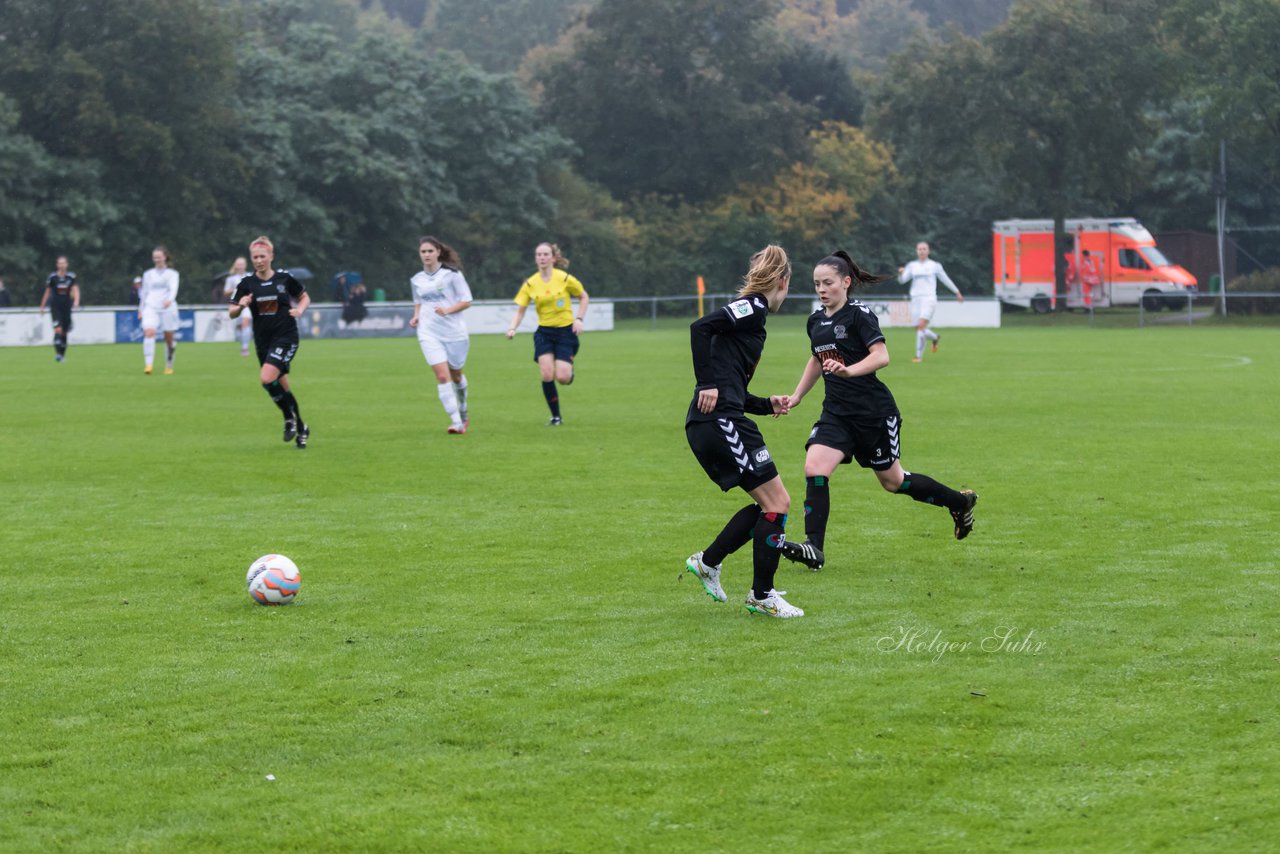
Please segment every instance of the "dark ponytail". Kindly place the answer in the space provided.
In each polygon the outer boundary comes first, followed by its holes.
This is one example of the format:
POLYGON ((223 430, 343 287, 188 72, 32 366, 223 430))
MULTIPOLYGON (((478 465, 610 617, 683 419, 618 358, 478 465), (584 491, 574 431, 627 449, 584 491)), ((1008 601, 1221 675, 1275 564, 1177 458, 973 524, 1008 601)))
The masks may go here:
POLYGON ((849 276, 852 280, 851 288, 860 285, 868 285, 887 280, 890 277, 876 275, 863 270, 856 264, 848 253, 841 249, 837 249, 820 261, 816 266, 829 266, 836 270, 840 277, 849 276))

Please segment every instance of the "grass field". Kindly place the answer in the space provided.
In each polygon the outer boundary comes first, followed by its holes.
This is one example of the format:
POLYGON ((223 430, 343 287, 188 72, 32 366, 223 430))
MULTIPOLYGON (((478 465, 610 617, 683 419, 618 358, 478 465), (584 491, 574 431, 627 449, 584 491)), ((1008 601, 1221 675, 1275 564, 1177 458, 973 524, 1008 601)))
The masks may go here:
MULTIPOLYGON (((784 562, 777 583, 808 616, 788 622, 750 615, 740 604, 750 579, 749 547, 724 563, 729 604, 714 603, 682 568, 685 556, 706 546, 745 496, 719 493, 690 455, 681 428, 692 385, 686 329, 633 327, 586 337, 576 383, 562 392, 565 427, 548 429, 528 338, 473 337, 470 365, 472 432, 452 438, 414 340, 304 341, 293 379, 313 439, 304 453, 280 442, 279 416, 233 345, 183 345, 175 376, 142 376, 140 346, 74 347, 60 365, 49 348, 0 350, 0 470, 4 487, 0 604, 0 851, 750 851, 1273 850, 1280 833, 1280 750, 1276 742, 1280 588, 1276 472, 1280 353, 1275 330, 1260 328, 943 330, 942 352, 911 365, 912 331, 889 330, 893 364, 882 373, 904 412, 903 464, 981 495, 974 535, 958 544, 946 512, 882 492, 869 472, 845 466, 833 480, 827 568, 816 574, 784 562), (292 556, 304 574, 299 602, 287 608, 259 608, 243 589, 248 563, 272 550, 292 556)), ((803 442, 821 401, 817 393, 788 418, 760 421, 793 498, 792 535, 802 532, 803 442)), ((806 356, 801 317, 776 317, 753 391, 790 393, 806 356)))

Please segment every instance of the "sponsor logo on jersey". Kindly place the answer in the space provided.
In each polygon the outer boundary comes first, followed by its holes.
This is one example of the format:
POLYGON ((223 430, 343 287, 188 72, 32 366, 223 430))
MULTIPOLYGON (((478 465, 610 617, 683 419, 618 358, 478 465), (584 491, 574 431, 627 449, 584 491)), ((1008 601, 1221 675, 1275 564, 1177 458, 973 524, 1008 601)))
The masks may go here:
POLYGON ((727 309, 731 315, 737 318, 745 318, 751 316, 753 309, 750 301, 745 299, 740 299, 728 304, 727 309))

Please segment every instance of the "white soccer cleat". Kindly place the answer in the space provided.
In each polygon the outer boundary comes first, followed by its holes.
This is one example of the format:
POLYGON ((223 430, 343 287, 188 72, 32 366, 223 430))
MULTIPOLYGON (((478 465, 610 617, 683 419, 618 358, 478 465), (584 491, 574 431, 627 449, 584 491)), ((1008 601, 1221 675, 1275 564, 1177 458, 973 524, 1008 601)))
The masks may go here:
POLYGON ((698 552, 687 559, 686 564, 686 569, 697 577, 704 587, 708 595, 720 602, 727 602, 727 597, 721 585, 720 580, 721 566, 710 566, 702 562, 702 552, 698 552))
POLYGON ((763 599, 756 599, 753 591, 748 592, 745 602, 747 609, 753 613, 758 613, 780 618, 804 617, 804 611, 790 604, 783 599, 781 592, 774 589, 763 599))

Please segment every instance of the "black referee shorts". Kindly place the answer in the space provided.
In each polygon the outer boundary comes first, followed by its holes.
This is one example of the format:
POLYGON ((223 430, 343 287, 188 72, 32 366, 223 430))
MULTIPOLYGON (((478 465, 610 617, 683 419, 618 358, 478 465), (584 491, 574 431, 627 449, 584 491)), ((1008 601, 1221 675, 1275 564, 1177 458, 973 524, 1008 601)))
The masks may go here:
POLYGON ((580 347, 580 337, 574 333, 571 325, 566 327, 554 327, 538 326, 534 334, 535 361, 545 353, 552 353, 555 360, 572 363, 580 347))
POLYGON ((686 424, 686 436, 694 455, 709 476, 724 492, 737 486, 749 492, 778 476, 778 471, 763 438, 754 422, 744 416, 722 416, 713 421, 693 421, 686 424))

